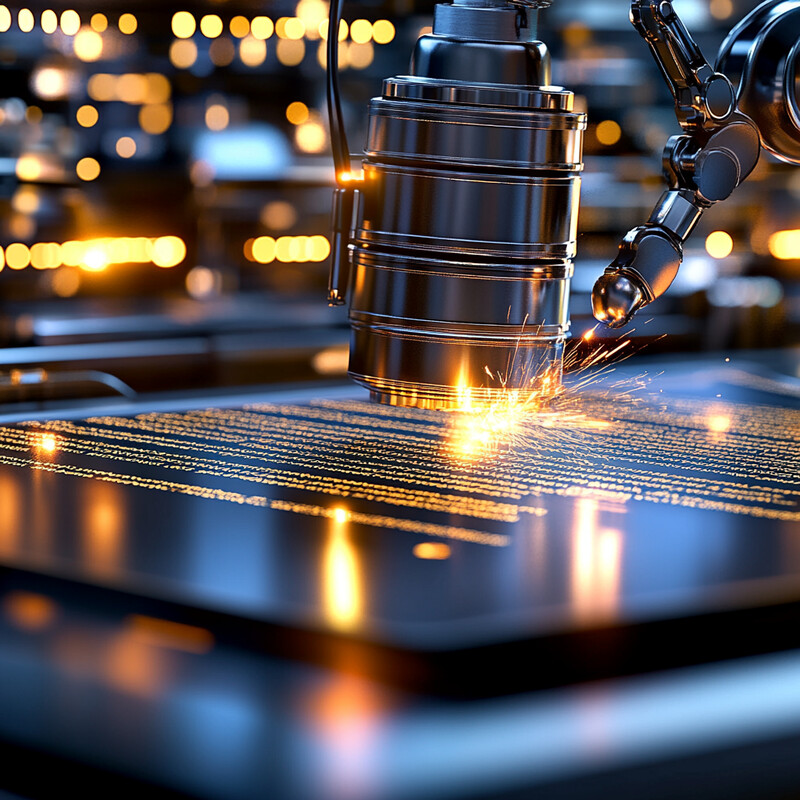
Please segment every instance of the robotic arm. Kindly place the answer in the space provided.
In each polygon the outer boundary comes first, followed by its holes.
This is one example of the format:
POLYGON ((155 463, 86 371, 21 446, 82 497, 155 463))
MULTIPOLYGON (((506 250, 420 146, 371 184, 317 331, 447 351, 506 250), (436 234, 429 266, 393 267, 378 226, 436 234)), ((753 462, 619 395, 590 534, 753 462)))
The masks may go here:
POLYGON ((613 328, 621 327, 628 323, 636 312, 665 292, 676 276, 683 257, 683 246, 705 210, 715 203, 726 199, 752 172, 758 161, 761 146, 759 130, 751 118, 739 110, 735 91, 727 76, 714 70, 706 60, 669 2, 660 0, 632 0, 631 22, 648 44, 674 97, 677 118, 684 133, 669 139, 664 152, 663 163, 669 189, 663 194, 646 223, 631 230, 622 240, 618 256, 596 283, 592 294, 593 312, 598 320, 613 328))

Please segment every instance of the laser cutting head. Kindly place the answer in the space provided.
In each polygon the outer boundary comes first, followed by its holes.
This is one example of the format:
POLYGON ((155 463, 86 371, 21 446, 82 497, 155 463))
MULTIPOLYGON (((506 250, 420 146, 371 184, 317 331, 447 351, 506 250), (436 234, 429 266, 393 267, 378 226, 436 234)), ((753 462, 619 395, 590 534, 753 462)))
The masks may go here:
POLYGON ((550 392, 560 384, 562 352, 569 326, 568 304, 575 249, 585 115, 573 111, 573 93, 550 85, 550 59, 546 46, 537 39, 537 8, 550 4, 544 0, 523 3, 461 0, 436 6, 433 31, 417 40, 408 74, 384 81, 382 96, 371 100, 365 157, 352 230, 338 241, 348 243, 347 260, 334 258, 331 298, 337 302, 349 290, 351 337, 350 374, 380 402, 447 409, 494 398, 511 390, 523 395, 550 392))

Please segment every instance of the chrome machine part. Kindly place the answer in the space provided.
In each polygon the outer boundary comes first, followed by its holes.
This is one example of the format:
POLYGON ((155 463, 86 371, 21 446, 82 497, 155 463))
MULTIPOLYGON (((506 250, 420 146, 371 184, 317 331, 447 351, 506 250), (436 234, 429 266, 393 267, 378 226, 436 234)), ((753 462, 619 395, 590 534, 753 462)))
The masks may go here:
POLYGON ((559 384, 564 342, 569 328, 568 299, 575 250, 585 116, 572 110, 573 94, 550 84, 549 53, 536 36, 537 8, 547 2, 508 3, 497 0, 460 0, 436 6, 433 32, 418 39, 408 75, 385 80, 382 95, 370 103, 367 141, 351 248, 351 377, 371 390, 374 399, 391 404, 445 408, 492 398, 507 388, 528 395, 559 384))
MULTIPOLYGON (((747 178, 758 162, 761 140, 768 142, 760 106, 767 101, 760 94, 774 91, 773 82, 755 88, 753 70, 766 74, 770 57, 759 55, 758 48, 750 47, 750 35, 759 41, 768 18, 791 17, 797 29, 800 5, 796 0, 764 3, 733 32, 724 45, 716 70, 709 65, 669 2, 661 0, 632 0, 631 22, 648 44, 673 95, 678 119, 684 134, 670 138, 664 153, 664 167, 669 189, 660 200, 647 223, 630 231, 623 239, 617 258, 595 284, 592 299, 595 318, 613 328, 626 325, 637 311, 664 293, 677 275, 683 256, 683 245, 708 207, 727 198, 747 178), (738 96, 729 78, 723 72, 728 65, 743 71, 738 96)), ((788 86, 786 75, 791 74, 793 104, 797 45, 791 48, 787 39, 784 43, 784 93, 788 86)), ((800 144, 794 144, 800 157, 800 144)))

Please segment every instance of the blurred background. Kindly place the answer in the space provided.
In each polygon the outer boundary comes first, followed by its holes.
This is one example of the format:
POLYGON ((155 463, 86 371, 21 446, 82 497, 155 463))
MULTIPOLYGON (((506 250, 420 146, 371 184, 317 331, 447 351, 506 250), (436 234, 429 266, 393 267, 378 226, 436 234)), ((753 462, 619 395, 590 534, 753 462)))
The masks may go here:
MULTIPOLYGON (((0 399, 18 400, 43 391, 71 396, 127 390, 198 388, 339 376, 346 372, 347 312, 325 304, 330 192, 333 182, 324 97, 327 4, 321 0, 261 3, 226 0, 173 4, 114 0, 61 8, 0 6, 0 254, 0 399)), ((627 0, 560 0, 542 14, 542 37, 554 55, 554 81, 573 90, 589 115, 579 246, 572 305, 573 333, 580 335, 591 327, 589 292, 596 277, 613 258, 622 233, 645 220, 663 188, 660 154, 668 137, 678 131, 670 96, 644 43, 629 25, 627 0)), ((653 321, 633 334, 652 341, 652 352, 780 347, 800 342, 800 171, 765 156, 756 172, 731 200, 708 211, 690 245, 677 285, 645 315, 653 321)), ((433 2, 406 0, 345 4, 345 24, 339 32, 341 75, 347 125, 354 150, 364 141, 367 101, 380 92, 382 78, 405 72, 414 41, 431 23, 433 2)), ((676 7, 711 62, 724 36, 756 3, 752 0, 676 0, 676 7)))

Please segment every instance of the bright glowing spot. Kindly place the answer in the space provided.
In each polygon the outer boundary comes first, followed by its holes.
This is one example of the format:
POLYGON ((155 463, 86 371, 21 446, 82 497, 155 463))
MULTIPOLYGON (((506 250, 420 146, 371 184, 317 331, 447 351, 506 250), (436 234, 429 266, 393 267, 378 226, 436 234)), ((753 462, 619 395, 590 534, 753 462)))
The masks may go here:
POLYGON ((194 15, 187 11, 177 11, 172 18, 171 25, 173 34, 176 38, 183 39, 188 39, 196 32, 196 23, 194 15))
POLYGON ((256 38, 251 35, 246 37, 240 42, 239 49, 239 55, 243 64, 250 67, 256 67, 260 65, 265 61, 267 53, 267 46, 265 41, 256 38))
POLYGON ((250 22, 245 16, 237 15, 230 20, 229 27, 231 35, 238 39, 242 39, 250 33, 250 22))
POLYGON ((309 117, 309 110, 305 103, 299 101, 295 101, 288 106, 285 113, 288 121, 294 125, 299 125, 307 121, 309 117))
POLYGON ((17 160, 16 167, 16 174, 19 180, 24 181, 35 181, 42 176, 42 164, 38 157, 33 155, 24 155, 17 160))
POLYGON ((324 556, 324 579, 323 583, 324 605, 330 619, 336 626, 344 629, 353 627, 358 621, 361 615, 362 603, 362 594, 357 557, 357 552, 347 536, 347 522, 350 513, 345 509, 339 508, 333 510, 331 537, 324 556))
POLYGON ((333 514, 333 518, 337 523, 341 524, 345 523, 350 519, 350 515, 347 509, 340 507, 334 509, 333 514))
POLYGON ((583 337, 582 337, 584 341, 588 341, 592 340, 595 336, 595 328, 592 328, 584 333, 583 337))
POLYGON ((414 546, 413 551, 413 555, 419 559, 428 560, 445 560, 451 557, 451 547, 444 543, 432 542, 424 542, 414 546))
POLYGON ((188 69, 196 62, 198 54, 197 47, 193 41, 180 39, 175 41, 170 45, 169 52, 170 61, 176 68, 183 69, 188 69))
MULTIPOLYGON (((345 20, 340 20, 338 39, 341 42, 345 40, 348 35, 348 25, 345 20)), ((321 38, 326 42, 328 38, 328 31, 329 23, 328 19, 324 19, 319 25, 319 33, 321 38)))
POLYGON ((165 102, 165 104, 143 105, 139 112, 139 124, 143 131, 149 134, 154 135, 162 134, 171 126, 173 114, 171 104, 165 102))
POLYGON ((389 20, 378 20, 373 25, 373 40, 379 44, 386 44, 392 41, 395 36, 395 27, 389 20))
POLYGON ((800 230, 785 230, 774 233, 770 236, 768 242, 768 248, 771 255, 775 258, 781 260, 789 260, 800 259, 800 230))
POLYGON ((279 37, 292 40, 300 40, 305 34, 305 25, 302 20, 295 17, 287 18, 284 17, 279 19, 275 27, 276 32, 279 37))
POLYGON ((372 37, 372 23, 365 19, 357 19, 350 24, 350 37, 353 42, 360 43, 365 43, 371 41, 372 37))
POLYGON ((19 213, 24 214, 34 214, 40 209, 40 199, 39 192, 33 187, 26 185, 22 185, 17 190, 12 197, 11 204, 13 209, 19 213))
POLYGON ((35 23, 35 19, 33 14, 30 9, 24 8, 18 12, 18 26, 20 30, 27 33, 33 30, 35 23))
POLYGON ((12 16, 7 6, 4 5, 0 5, 0 32, 4 32, 8 31, 11 26, 12 22, 12 16))
POLYGON ((5 258, 6 264, 10 269, 19 270, 24 269, 30 265, 31 258, 29 249, 24 243, 13 243, 8 245, 5 251, 5 258))
POLYGON ((60 19, 60 26, 63 33, 68 36, 73 36, 80 30, 81 23, 79 14, 74 10, 69 9, 63 12, 60 19))
POLYGON ((711 0, 709 10, 712 17, 719 20, 724 20, 730 18, 734 12, 734 8, 732 0, 711 0))
POLYGON ((43 31, 47 34, 53 34, 58 28, 58 15, 52 10, 44 10, 41 15, 41 26, 43 31))
POLYGON ((252 254, 255 261, 262 264, 270 263, 275 260, 276 254, 276 241, 273 237, 267 236, 257 237, 253 242, 252 247, 252 254))
POLYGON ((295 128, 295 142, 299 150, 308 153, 319 153, 325 150, 327 142, 327 133, 325 127, 319 122, 315 120, 310 120, 295 128))
POLYGON ((152 260, 156 266, 164 268, 169 268, 179 265, 186 257, 187 251, 186 246, 183 240, 176 236, 166 236, 157 238, 153 243, 152 260))
POLYGON ((79 178, 84 181, 92 181, 99 177, 101 169, 99 163, 96 159, 89 157, 81 159, 76 166, 76 173, 79 178))
POLYGON ((164 75, 159 73, 149 73, 145 75, 147 83, 146 102, 152 104, 166 103, 171 98, 171 85, 168 78, 164 75))
POLYGON ((221 275, 216 271, 204 266, 196 266, 190 270, 186 277, 185 283, 188 294, 196 299, 203 299, 218 293, 221 286, 221 275))
POLYGON ((596 131, 596 137, 599 143, 605 146, 613 146, 619 142, 622 134, 622 130, 618 123, 612 120, 605 120, 598 124, 596 131))
POLYGON ((32 87, 35 93, 40 97, 47 100, 53 100, 62 98, 66 95, 69 88, 69 81, 66 71, 57 67, 44 67, 35 71, 32 76, 32 87))
POLYGON ((263 40, 267 40, 273 35, 274 29, 274 25, 271 19, 265 16, 258 16, 253 19, 251 26, 251 33, 256 39, 263 40))
POLYGON ((126 618, 125 622, 135 640, 140 643, 158 647, 162 647, 195 654, 202 654, 210 652, 214 645, 214 637, 207 629, 152 617, 140 615, 133 615, 126 618))
POLYGON ((61 266, 62 262, 60 245, 56 243, 36 243, 31 248, 31 263, 34 268, 41 269, 54 269, 61 266))
POLYGON ((721 231, 715 231, 707 237, 705 245, 707 253, 712 257, 716 259, 723 259, 729 256, 733 252, 734 244, 732 237, 727 232, 721 231))
POLYGON ((116 93, 119 99, 126 103, 136 105, 145 103, 148 97, 149 83, 147 76, 142 74, 134 73, 126 73, 118 77, 116 84, 116 93))
POLYGON ((93 272, 102 272, 109 266, 109 258, 106 249, 100 246, 96 246, 88 248, 83 256, 83 262, 80 266, 86 271, 93 272))
POLYGON ((133 34, 138 29, 138 22, 136 17, 130 13, 125 13, 119 18, 118 25, 120 32, 127 35, 133 34))
POLYGON ((81 127, 89 128, 94 126, 98 122, 99 116, 97 109, 93 106, 89 105, 83 105, 76 111, 76 120, 81 127))
POLYGON ((228 127, 230 120, 229 110, 224 106, 220 104, 212 104, 207 109, 205 113, 205 123, 208 128, 213 131, 221 131, 228 127))
POLYGON ((315 39, 319 38, 319 24, 327 17, 328 11, 326 4, 323 0, 300 0, 295 10, 296 16, 302 20, 306 29, 306 36, 310 39, 315 39))
POLYGON ((319 375, 344 375, 347 373, 349 364, 349 346, 333 347, 321 351, 315 354, 312 360, 312 367, 319 375))
POLYGON ((93 30, 99 33, 106 31, 108 27, 108 20, 104 13, 96 13, 91 16, 90 25, 93 30))
POLYGON ((73 40, 73 47, 75 54, 81 61, 88 62, 94 62, 101 58, 103 51, 103 37, 97 32, 90 29, 82 29, 76 35, 73 40))
POLYGON ((206 38, 213 39, 221 35, 224 28, 221 18, 215 14, 209 14, 202 17, 200 23, 200 28, 201 32, 206 38))
POLYGON ((732 422, 731 418, 729 416, 722 414, 712 414, 707 419, 707 425, 710 431, 717 433, 725 433, 730 429, 732 422))
POLYGON ((117 155, 126 159, 133 157, 136 153, 137 147, 135 140, 130 137, 126 136, 118 139, 116 143, 115 148, 117 155))

